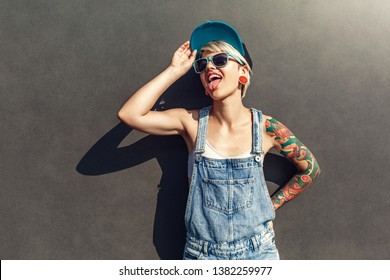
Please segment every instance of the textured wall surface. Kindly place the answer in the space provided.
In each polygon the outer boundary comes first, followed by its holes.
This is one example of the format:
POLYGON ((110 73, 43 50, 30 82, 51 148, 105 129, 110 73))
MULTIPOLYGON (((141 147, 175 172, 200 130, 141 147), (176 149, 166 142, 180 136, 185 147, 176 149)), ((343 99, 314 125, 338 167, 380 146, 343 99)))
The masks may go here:
MULTIPOLYGON (((177 47, 189 37, 194 27, 206 20, 215 19, 229 22, 238 30, 249 51, 254 64, 254 75, 244 103, 250 107, 255 107, 283 122, 310 148, 320 163, 322 174, 312 187, 278 211, 275 222, 276 240, 282 259, 390 259, 390 211, 390 151, 386 148, 390 133, 390 2, 377 0, 343 1, 233 1, 213 0, 203 1, 67 0, 37 1, 2 0, 0 6, 0 50, 1 132, 0 258, 8 259, 179 259, 184 238, 183 218, 187 192, 185 143, 178 137, 156 137, 134 131, 119 122, 116 116, 118 110, 131 94, 166 67, 177 47)), ((198 108, 209 103, 195 75, 190 72, 169 89, 159 101, 158 109, 177 107, 198 108)), ((279 164, 268 171, 278 173, 279 164)))

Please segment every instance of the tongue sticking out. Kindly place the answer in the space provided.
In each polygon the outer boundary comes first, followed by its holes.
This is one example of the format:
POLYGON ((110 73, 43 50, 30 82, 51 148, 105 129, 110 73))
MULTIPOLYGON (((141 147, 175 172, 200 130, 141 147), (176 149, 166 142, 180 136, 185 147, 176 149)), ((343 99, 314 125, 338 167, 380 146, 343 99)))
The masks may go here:
POLYGON ((218 79, 211 81, 208 85, 209 89, 212 91, 214 91, 217 87, 221 80, 222 79, 218 79))

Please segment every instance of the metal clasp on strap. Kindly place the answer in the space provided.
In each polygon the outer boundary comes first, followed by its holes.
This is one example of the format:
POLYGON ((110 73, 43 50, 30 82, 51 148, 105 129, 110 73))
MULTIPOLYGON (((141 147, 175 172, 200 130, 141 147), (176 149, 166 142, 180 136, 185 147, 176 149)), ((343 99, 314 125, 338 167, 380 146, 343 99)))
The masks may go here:
POLYGON ((201 160, 202 156, 202 154, 200 153, 196 153, 195 156, 195 161, 198 162, 201 160))

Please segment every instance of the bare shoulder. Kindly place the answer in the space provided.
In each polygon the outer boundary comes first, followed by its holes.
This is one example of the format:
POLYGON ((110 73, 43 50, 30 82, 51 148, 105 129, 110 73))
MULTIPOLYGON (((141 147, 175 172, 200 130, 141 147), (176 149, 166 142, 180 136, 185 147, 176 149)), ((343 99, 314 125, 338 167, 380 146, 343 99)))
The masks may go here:
POLYGON ((199 118, 199 111, 200 111, 199 109, 195 109, 189 110, 185 109, 185 111, 187 115, 187 117, 193 121, 198 122, 199 118))
POLYGON ((262 120, 264 124, 267 120, 273 119, 272 118, 274 117, 264 114, 263 115, 263 119, 262 120))
POLYGON ((265 134, 265 136, 272 137, 272 139, 274 135, 271 133, 270 133, 275 127, 272 125, 277 121, 271 116, 263 114, 262 125, 263 123, 263 130, 265 134))
POLYGON ((190 126, 198 122, 199 114, 199 110, 190 110, 182 108, 174 108, 176 109, 172 109, 165 111, 168 112, 169 112, 169 114, 173 115, 182 122, 185 127, 190 126))
POLYGON ((273 147, 274 147, 274 136, 269 133, 269 131, 270 123, 273 118, 273 117, 263 114, 262 122, 263 134, 263 150, 265 154, 273 147))
POLYGON ((184 129, 184 134, 182 134, 182 135, 187 145, 189 153, 190 152, 194 149, 196 140, 198 126, 199 118, 199 110, 196 109, 192 110, 181 109, 181 112, 180 112, 183 125, 184 129))
POLYGON ((278 145, 286 142, 290 139, 295 137, 291 131, 283 124, 271 116, 265 116, 264 121, 264 126, 265 132, 267 136, 272 138, 274 142, 274 145, 278 145))
POLYGON ((264 116, 264 134, 266 139, 270 142, 272 142, 273 147, 275 147, 279 152, 283 150, 283 147, 288 146, 290 143, 294 142, 298 142, 302 145, 291 131, 290 129, 286 127, 283 123, 280 122, 271 116, 264 116))
POLYGON ((182 114, 183 126, 184 124, 185 129, 189 132, 195 129, 196 130, 197 130, 199 118, 199 110, 196 109, 190 110, 183 109, 182 114))

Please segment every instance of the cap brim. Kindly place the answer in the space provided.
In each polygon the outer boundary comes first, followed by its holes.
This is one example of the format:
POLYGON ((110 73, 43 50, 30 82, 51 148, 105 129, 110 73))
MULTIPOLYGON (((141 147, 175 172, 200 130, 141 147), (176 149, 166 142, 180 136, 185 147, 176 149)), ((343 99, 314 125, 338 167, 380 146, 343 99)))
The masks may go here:
POLYGON ((235 49, 239 51, 242 56, 245 56, 245 53, 242 41, 235 29, 226 23, 218 21, 208 21, 196 27, 191 36, 190 45, 192 50, 197 50, 197 55, 199 55, 201 48, 211 41, 223 41, 232 45, 235 49))

